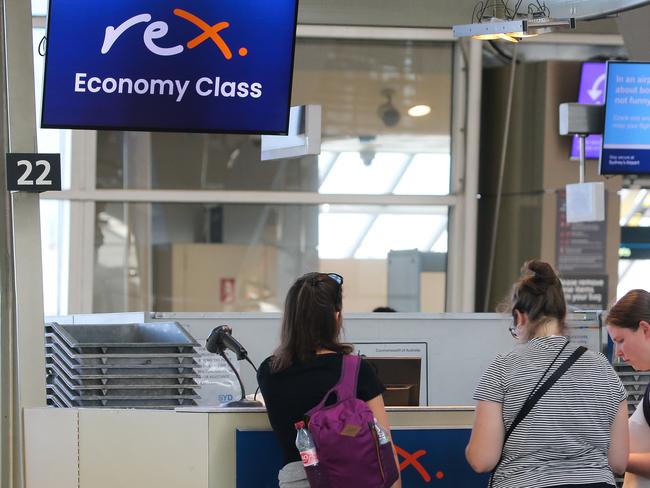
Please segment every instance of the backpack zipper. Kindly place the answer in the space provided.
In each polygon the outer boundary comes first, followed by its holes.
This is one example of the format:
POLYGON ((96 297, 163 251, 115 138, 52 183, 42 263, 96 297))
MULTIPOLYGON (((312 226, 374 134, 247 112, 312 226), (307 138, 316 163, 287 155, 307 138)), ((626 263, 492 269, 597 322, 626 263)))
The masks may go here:
POLYGON ((385 476, 381 456, 380 446, 378 436, 374 426, 374 422, 369 422, 368 424, 375 442, 376 451, 377 455, 378 463, 382 480, 385 480, 385 476))

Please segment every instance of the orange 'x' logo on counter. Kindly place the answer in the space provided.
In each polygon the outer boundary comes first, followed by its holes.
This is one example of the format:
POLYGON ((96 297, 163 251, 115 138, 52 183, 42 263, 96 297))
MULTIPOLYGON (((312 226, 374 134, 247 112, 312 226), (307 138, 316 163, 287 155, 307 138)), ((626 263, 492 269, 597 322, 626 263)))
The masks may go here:
POLYGON ((182 9, 177 8, 172 12, 176 15, 192 23, 204 31, 199 35, 187 43, 187 48, 192 49, 208 39, 212 39, 227 60, 232 59, 232 53, 229 47, 218 33, 231 25, 227 22, 220 22, 211 26, 200 18, 182 9))
POLYGON ((395 445, 396 453, 404 459, 399 466, 400 471, 403 471, 407 466, 411 465, 416 469, 421 476, 425 482, 431 481, 431 477, 424 467, 417 459, 425 455, 426 451, 422 449, 416 451, 412 454, 401 448, 395 445))

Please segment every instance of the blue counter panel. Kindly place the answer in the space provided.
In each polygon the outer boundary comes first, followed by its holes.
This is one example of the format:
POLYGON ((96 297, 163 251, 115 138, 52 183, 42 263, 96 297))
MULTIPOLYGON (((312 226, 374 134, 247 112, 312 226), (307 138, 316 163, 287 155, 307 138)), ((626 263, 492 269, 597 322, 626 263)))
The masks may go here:
MULTIPOLYGON (((487 486, 488 476, 475 474, 465 460, 464 451, 470 435, 470 430, 464 428, 432 429, 416 428, 414 429, 393 429, 392 434, 396 444, 402 473, 403 486, 411 488, 423 487, 450 488, 470 488, 487 486)), ((236 488, 277 488, 277 473, 282 465, 280 451, 272 431, 249 431, 237 430, 236 435, 236 488)))

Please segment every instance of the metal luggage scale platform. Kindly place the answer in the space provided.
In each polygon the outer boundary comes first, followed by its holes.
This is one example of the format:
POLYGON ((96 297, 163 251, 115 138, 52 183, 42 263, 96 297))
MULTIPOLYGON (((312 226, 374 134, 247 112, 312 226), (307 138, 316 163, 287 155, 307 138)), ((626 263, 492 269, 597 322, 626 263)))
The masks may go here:
POLYGON ((646 387, 650 380, 650 372, 646 371, 636 371, 629 365, 619 359, 613 361, 612 365, 622 382, 628 394, 628 414, 631 415, 636 409, 638 404, 642 401, 646 387))
POLYGON ((121 324, 65 324, 51 323, 45 325, 45 338, 47 398, 48 404, 55 407, 160 408, 171 409, 181 406, 193 406, 200 397, 195 391, 199 386, 196 380, 199 376, 196 369, 199 365, 196 359, 199 355, 196 349, 199 345, 179 323, 163 323, 121 324))

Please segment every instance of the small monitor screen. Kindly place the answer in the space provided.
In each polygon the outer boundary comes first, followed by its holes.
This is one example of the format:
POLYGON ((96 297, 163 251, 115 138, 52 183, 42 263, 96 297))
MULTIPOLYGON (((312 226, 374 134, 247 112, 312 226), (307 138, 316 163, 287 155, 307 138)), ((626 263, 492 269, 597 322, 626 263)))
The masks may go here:
MULTIPOLYGON (((583 104, 596 104, 600 105, 604 104, 605 94, 606 62, 586 62, 582 64, 579 91, 578 103, 583 104)), ((599 159, 602 142, 602 135, 597 134, 587 136, 585 143, 585 158, 590 159, 599 159)), ((579 140, 578 136, 574 136, 572 142, 571 159, 579 159, 579 140)))
POLYGON ((650 63, 630 62, 608 62, 607 71, 605 115, 602 152, 600 162, 600 174, 650 174, 650 63))
POLYGON ((379 378, 387 389, 383 394, 385 406, 419 406, 421 365, 421 358, 417 357, 366 357, 365 360, 369 362, 375 369, 379 378))

